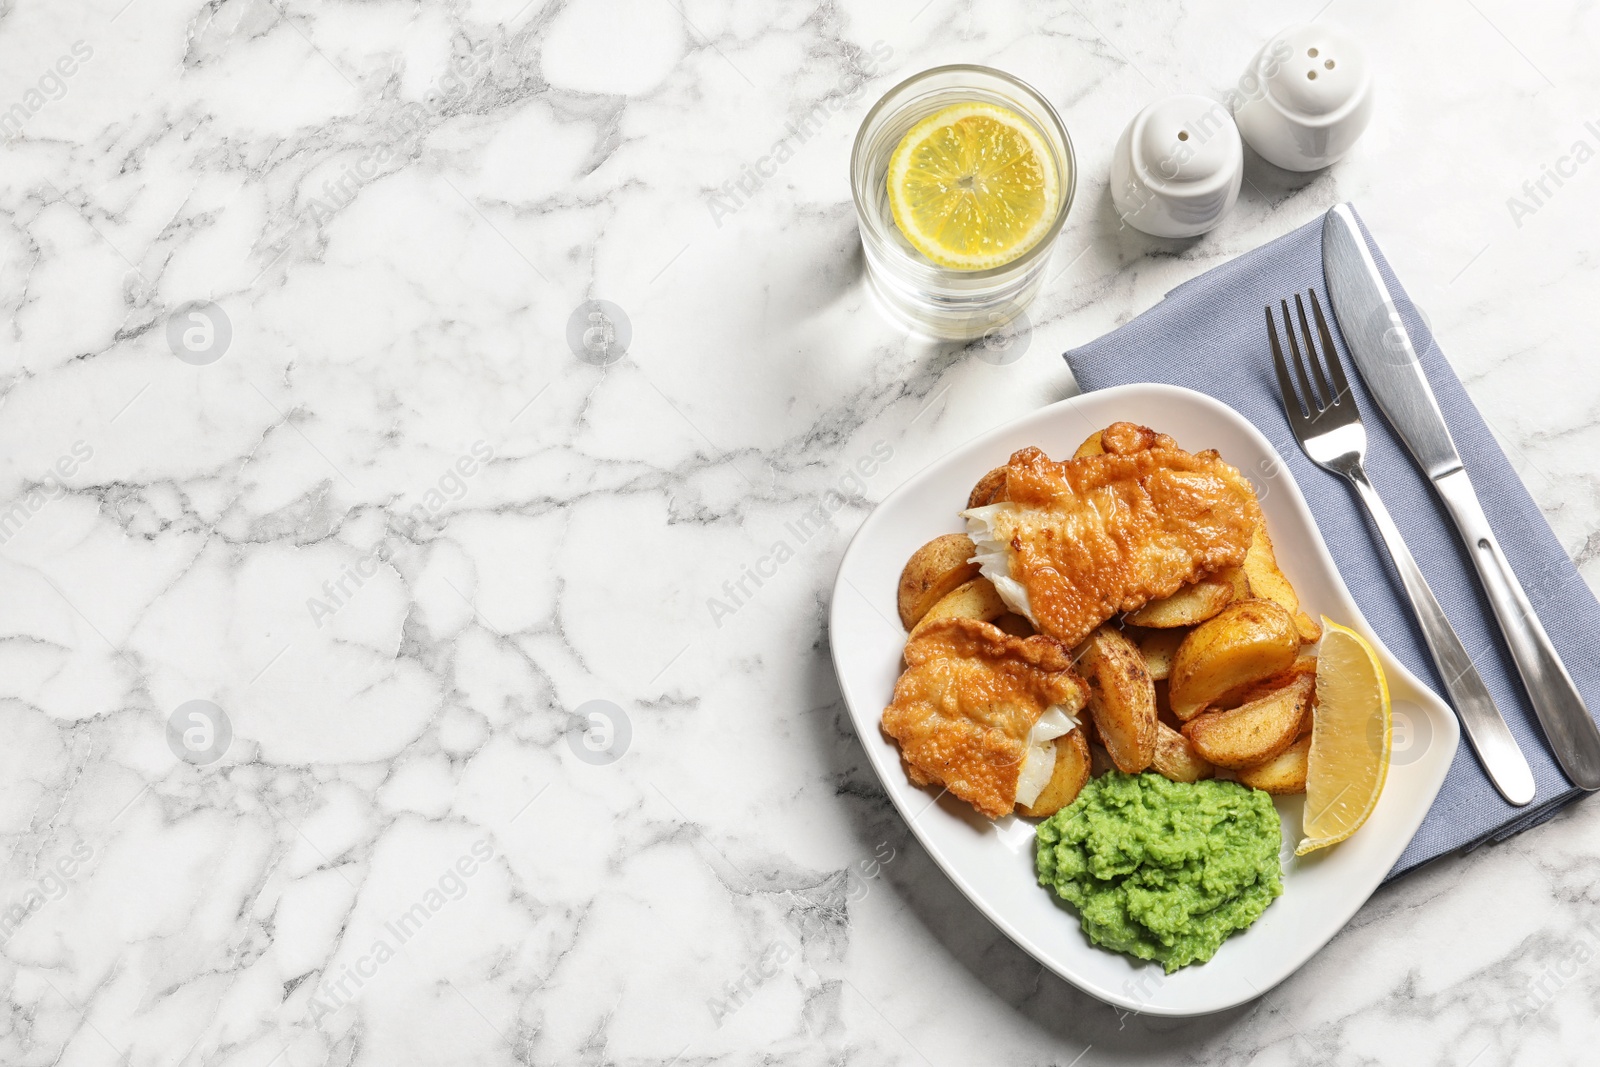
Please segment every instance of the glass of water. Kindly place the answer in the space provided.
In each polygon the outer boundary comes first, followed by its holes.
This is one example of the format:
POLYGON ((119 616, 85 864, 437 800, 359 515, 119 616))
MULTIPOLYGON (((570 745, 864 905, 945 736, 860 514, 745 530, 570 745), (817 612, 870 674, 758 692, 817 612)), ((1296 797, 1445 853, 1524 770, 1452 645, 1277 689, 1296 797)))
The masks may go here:
POLYGON ((909 330, 939 339, 969 340, 1000 330, 1023 312, 1039 290, 1075 191, 1075 161, 1069 136, 1056 110, 1041 94, 1020 79, 996 69, 973 65, 948 65, 922 71, 889 90, 864 118, 852 151, 851 178, 865 260, 868 285, 888 317, 909 330), (1033 128, 1046 150, 1042 165, 1054 169, 1056 200, 1054 218, 1042 238, 1014 260, 988 269, 965 271, 936 264, 911 245, 897 225, 890 208, 888 181, 890 159, 906 134, 921 120, 954 104, 990 104, 1014 112, 1033 128))

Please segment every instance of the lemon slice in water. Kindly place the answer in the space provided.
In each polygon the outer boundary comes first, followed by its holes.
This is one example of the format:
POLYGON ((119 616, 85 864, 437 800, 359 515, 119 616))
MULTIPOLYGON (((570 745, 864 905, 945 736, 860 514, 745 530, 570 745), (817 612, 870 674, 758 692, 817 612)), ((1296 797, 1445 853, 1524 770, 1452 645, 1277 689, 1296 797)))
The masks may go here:
POLYGON ((976 102, 951 105, 918 122, 903 138, 890 159, 887 178, 888 201, 895 223, 911 245, 937 265, 961 271, 985 270, 1012 262, 1034 247, 1048 232, 1058 213, 1060 177, 1048 145, 1035 127, 1015 111, 991 104, 976 102))

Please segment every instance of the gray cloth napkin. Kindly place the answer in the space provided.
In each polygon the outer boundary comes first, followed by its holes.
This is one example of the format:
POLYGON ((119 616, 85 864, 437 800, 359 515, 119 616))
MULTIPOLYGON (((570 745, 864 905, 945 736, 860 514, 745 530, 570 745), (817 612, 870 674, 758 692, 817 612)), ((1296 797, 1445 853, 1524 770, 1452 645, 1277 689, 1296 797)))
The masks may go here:
MULTIPOLYGON (((1275 380, 1263 309, 1271 302, 1314 287, 1338 337, 1322 275, 1320 219, 1180 285, 1150 310, 1102 338, 1064 354, 1079 384, 1086 391, 1134 382, 1167 382, 1209 394, 1238 410, 1272 441, 1306 497, 1345 581, 1375 630, 1397 657, 1437 693, 1445 692, 1383 544, 1347 483, 1311 463, 1299 449, 1284 415, 1275 380)), ((1530 764, 1539 790, 1533 803, 1520 810, 1505 803, 1486 777, 1464 737, 1434 805, 1390 874, 1391 879, 1445 853, 1509 836, 1548 819, 1579 795, 1555 763, 1453 524, 1367 391, 1346 351, 1342 352, 1369 436, 1367 467, 1444 609, 1459 633, 1530 764)), ((1592 710, 1600 706, 1600 605, 1556 538, 1368 233, 1368 240, 1407 323, 1447 422, 1495 531, 1540 617, 1592 710)), ((1396 739, 1414 747, 1427 738, 1396 739)), ((1397 745, 1395 760, 1404 760, 1407 750, 1397 745)))

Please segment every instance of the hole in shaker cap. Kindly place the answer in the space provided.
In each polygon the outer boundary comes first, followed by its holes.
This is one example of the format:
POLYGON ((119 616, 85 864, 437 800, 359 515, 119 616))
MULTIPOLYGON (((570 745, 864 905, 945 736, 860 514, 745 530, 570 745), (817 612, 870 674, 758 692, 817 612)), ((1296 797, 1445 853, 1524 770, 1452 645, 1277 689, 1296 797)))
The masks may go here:
POLYGON ((1181 130, 1177 136, 1179 141, 1187 141, 1189 136, 1186 130, 1181 130))
POLYGON ((1308 49, 1307 53, 1308 57, 1314 58, 1318 56, 1319 52, 1317 48, 1313 47, 1308 49))
POLYGON ((1331 70, 1335 68, 1335 63, 1333 59, 1329 59, 1325 61, 1324 66, 1326 69, 1331 70))
POLYGON ((1317 74, 1315 70, 1311 70, 1307 72, 1307 76, 1309 80, 1314 80, 1317 78, 1317 74))

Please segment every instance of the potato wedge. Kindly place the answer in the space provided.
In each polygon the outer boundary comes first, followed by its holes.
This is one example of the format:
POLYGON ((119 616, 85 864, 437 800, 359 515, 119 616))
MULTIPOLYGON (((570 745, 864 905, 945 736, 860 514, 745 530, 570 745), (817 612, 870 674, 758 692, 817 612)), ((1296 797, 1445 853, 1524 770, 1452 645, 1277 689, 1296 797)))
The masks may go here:
POLYGON ((898 612, 903 626, 909 631, 942 598, 957 587, 979 575, 979 564, 969 562, 976 550, 971 539, 966 534, 947 534, 925 543, 910 557, 901 574, 898 589, 898 612))
POLYGON ((1299 675, 1305 674, 1316 675, 1317 656, 1302 650, 1286 670, 1268 678, 1243 685, 1222 695, 1211 703, 1208 710, 1222 710, 1255 700, 1290 683, 1299 675))
POLYGON ((1294 743, 1299 736, 1303 718, 1311 702, 1315 681, 1314 677, 1301 675, 1287 685, 1256 700, 1229 710, 1203 713, 1186 722, 1182 732, 1200 756, 1218 766, 1234 769, 1253 767, 1273 759, 1294 743))
POLYGON ((1006 474, 1006 466, 999 466, 986 473, 974 486, 969 495, 967 507, 974 508, 987 505, 996 501, 1005 484, 1006 474))
POLYGON ((1297 593, 1277 563, 1273 543, 1264 525, 1258 525, 1254 531, 1251 544, 1241 568, 1246 580, 1250 596, 1272 600, 1287 610, 1293 618, 1303 644, 1315 643, 1321 636, 1321 626, 1315 619, 1301 610, 1297 593))
POLYGON ((1101 626, 1083 643, 1077 666, 1088 688, 1087 710, 1094 721, 1100 738, 1118 769, 1130 773, 1139 773, 1149 766, 1154 754, 1157 722, 1154 687, 1139 649, 1114 627, 1101 626))
POLYGON ((1140 651, 1145 660, 1147 670, 1153 680, 1164 680, 1169 677, 1173 660, 1180 645, 1187 635, 1186 631, 1176 629, 1154 630, 1143 636, 1139 642, 1140 651))
POLYGON ((1297 611, 1294 615, 1294 621, 1303 645, 1310 645, 1320 641, 1323 631, 1320 623, 1303 611, 1297 611))
POLYGON ((1213 577, 1219 580, 1227 581, 1234 590, 1234 600, 1241 600, 1248 599, 1251 595, 1248 579, 1242 565, 1225 568, 1217 572, 1213 577))
POLYGON ((1075 729, 1055 740, 1056 760, 1051 778, 1039 795, 1032 806, 1018 806, 1018 812, 1029 817, 1049 817, 1074 800, 1090 776, 1091 758, 1089 745, 1082 729, 1075 729))
POLYGON ((1264 524, 1259 524, 1253 531, 1252 540, 1242 565, 1253 596, 1270 599, 1278 603, 1292 614, 1299 610, 1298 595, 1277 564, 1273 542, 1264 524))
POLYGON ((1308 756, 1311 740, 1310 736, 1302 736, 1276 757, 1258 766, 1239 770, 1236 777, 1241 784, 1276 795, 1300 794, 1306 791, 1308 756))
POLYGON ((1078 446, 1074 453, 1072 458, 1080 458, 1088 456, 1103 454, 1105 450, 1102 441, 1101 431, 1095 431, 1078 446))
POLYGON ((1198 754, 1186 737, 1166 724, 1158 722, 1156 746, 1151 768, 1172 781, 1190 783, 1213 776, 1215 772, 1214 766, 1198 754))
POLYGON ((954 617, 971 618, 989 622, 995 622, 1011 612, 987 578, 976 577, 958 586, 936 602, 922 617, 912 629, 908 641, 915 638, 928 625, 940 619, 954 617))
POLYGON ((1301 644, 1290 613, 1273 601, 1253 598, 1231 604, 1189 633, 1176 652, 1168 681, 1170 701, 1175 716, 1187 722, 1225 694, 1286 671, 1294 663, 1301 644))
POLYGON ((1162 629, 1192 626, 1214 617, 1235 600, 1235 589, 1232 579, 1219 576, 1211 576, 1184 587, 1168 597, 1150 602, 1124 617, 1127 623, 1139 626, 1162 629))

